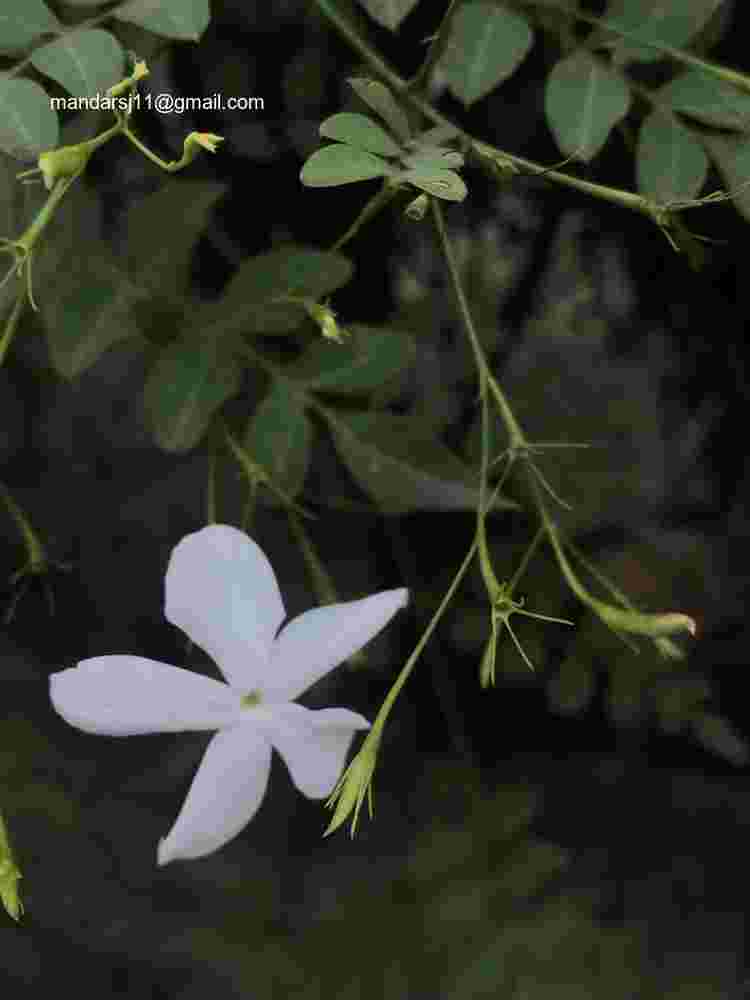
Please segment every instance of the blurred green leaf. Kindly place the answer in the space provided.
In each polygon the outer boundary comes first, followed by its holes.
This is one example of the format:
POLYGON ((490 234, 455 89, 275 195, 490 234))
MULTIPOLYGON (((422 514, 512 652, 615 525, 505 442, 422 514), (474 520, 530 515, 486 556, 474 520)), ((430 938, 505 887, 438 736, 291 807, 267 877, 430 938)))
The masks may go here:
POLYGON ((458 136, 458 129, 449 124, 435 126, 419 134, 409 141, 408 146, 413 148, 420 149, 426 148, 432 151, 443 146, 458 136))
POLYGON ((712 752, 717 754, 739 767, 744 767, 748 762, 748 746, 740 737, 735 729, 727 719, 710 713, 705 713, 693 721, 692 727, 695 734, 700 743, 712 752))
POLYGON ((598 154, 606 142, 611 130, 628 112, 631 100, 628 85, 619 73, 585 51, 577 50, 554 66, 548 76, 545 91, 545 111, 548 123, 563 153, 588 161, 598 154))
POLYGON ((417 4, 419 0, 358 0, 373 19, 382 26, 394 31, 417 4))
POLYGON ((679 75, 656 91, 654 96, 658 103, 715 127, 747 131, 750 127, 750 94, 740 90, 723 80, 695 68, 679 75))
POLYGON ((311 424, 305 412, 303 399, 293 391, 291 383, 285 379, 275 379, 271 384, 269 392, 260 403, 249 423, 242 444, 249 455, 287 496, 294 498, 301 492, 308 468, 313 433, 311 424))
POLYGON ((318 300, 331 294, 350 280, 353 270, 351 262, 341 254, 310 249, 294 245, 288 245, 245 260, 228 284, 220 301, 205 308, 205 325, 215 325, 221 329, 222 335, 232 331, 247 333, 285 333, 295 329, 308 316, 303 305, 282 301, 287 295, 318 300))
POLYGON ((55 33, 61 28, 58 20, 42 0, 4 0, 0 14, 0 51, 12 51, 26 47, 42 35, 48 33, 55 33))
POLYGON ((411 132, 408 119, 405 113, 398 104, 387 87, 377 80, 365 78, 349 78, 348 82, 360 99, 380 115, 394 134, 400 141, 405 142, 410 138, 411 132))
POLYGON ((384 383, 408 367, 414 361, 415 347, 413 339, 405 333, 390 329, 354 325, 347 329, 351 336, 339 345, 326 340, 316 340, 298 361, 284 370, 291 378, 304 382, 306 389, 339 392, 366 392, 381 388, 384 383))
POLYGON ((321 136, 342 142, 357 149, 384 156, 396 157, 400 152, 400 147, 379 125, 367 116, 358 113, 342 112, 329 117, 320 124, 319 131, 321 136))
POLYGON ((132 2, 116 7, 111 13, 119 20, 134 23, 151 32, 173 39, 198 42, 209 24, 210 18, 209 0, 132 0, 132 2))
POLYGON ((500 83, 512 75, 527 55, 533 43, 533 33, 526 19, 521 15, 502 6, 483 2, 468 2, 459 7, 451 23, 449 40, 439 64, 447 79, 452 93, 467 106, 487 95, 500 83))
POLYGON ((182 301, 190 292, 190 266, 195 245, 207 224, 211 211, 225 190, 224 186, 208 181, 170 179, 162 188, 136 203, 127 216, 127 257, 129 270, 137 282, 147 287, 158 297, 170 297, 182 301))
POLYGON ((82 280, 73 279, 66 294, 43 297, 40 309, 46 328, 51 360, 56 371, 64 377, 72 379, 88 368, 113 344, 140 334, 132 307, 143 295, 123 276, 113 270, 105 274, 103 266, 96 264, 94 270, 100 273, 87 273, 82 280))
MULTIPOLYGON (((466 466, 445 446, 435 438, 433 429, 427 424, 413 417, 373 412, 361 413, 346 413, 327 410, 326 414, 339 454, 360 486, 375 499, 384 512, 393 513, 427 509, 458 510, 476 509, 478 501, 478 491, 466 466)), ((514 503, 499 497, 496 505, 498 509, 516 508, 514 503)))
POLYGON ((31 56, 31 62, 38 71, 54 80, 75 97, 88 97, 104 91, 123 78, 125 61, 124 52, 120 44, 109 32, 97 28, 68 33, 48 44, 36 49, 31 56))
POLYGON ((59 125, 57 113, 51 108, 49 98, 43 89, 30 79, 0 79, 0 150, 19 159, 32 159, 42 152, 57 146, 59 139, 59 125))
POLYGON ((147 377, 144 393, 144 407, 158 445, 168 452, 184 452, 195 446, 204 434, 212 416, 226 400, 238 392, 241 384, 241 370, 237 361, 223 353, 219 344, 200 335, 182 338, 170 344, 160 356, 147 377))
POLYGON ((681 48, 696 37, 724 0, 683 0, 666 3, 662 0, 610 0, 606 14, 607 24, 631 35, 626 39, 618 35, 614 44, 614 58, 620 63, 636 61, 641 62, 655 61, 663 57, 663 46, 681 48), (638 41, 652 44, 639 46, 638 41))
POLYGON ((716 165, 732 198, 733 203, 741 215, 750 221, 750 136, 730 136, 704 133, 702 139, 710 157, 716 165))
POLYGON ((333 143, 313 152, 303 166, 299 177, 304 185, 312 187, 322 187, 333 186, 392 175, 395 171, 386 161, 373 154, 342 143, 333 143))
POLYGON ((703 146, 693 133, 672 114, 656 109, 644 119, 640 129, 636 155, 637 182, 639 191, 648 197, 662 204, 695 198, 705 183, 708 174, 709 162, 703 146))

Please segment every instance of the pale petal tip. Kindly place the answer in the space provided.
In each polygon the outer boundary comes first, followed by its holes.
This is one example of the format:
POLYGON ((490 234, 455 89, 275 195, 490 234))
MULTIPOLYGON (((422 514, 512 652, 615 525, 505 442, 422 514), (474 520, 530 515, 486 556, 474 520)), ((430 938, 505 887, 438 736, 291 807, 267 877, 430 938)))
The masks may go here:
POLYGON ((176 856, 173 848, 168 845, 168 838, 163 838, 159 840, 157 851, 157 866, 162 867, 174 860, 176 856))

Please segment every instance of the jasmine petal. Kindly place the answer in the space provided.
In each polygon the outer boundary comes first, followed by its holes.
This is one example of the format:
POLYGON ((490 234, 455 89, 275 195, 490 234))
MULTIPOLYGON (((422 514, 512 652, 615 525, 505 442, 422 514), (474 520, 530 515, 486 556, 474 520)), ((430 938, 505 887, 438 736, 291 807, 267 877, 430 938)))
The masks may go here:
POLYGON ((194 859, 213 852, 235 837, 255 815, 263 799, 270 774, 271 746, 262 733, 247 724, 219 731, 211 740, 189 790, 182 808, 170 832, 158 845, 157 862, 160 866, 177 859, 194 859))
POLYGON ((296 617, 283 628, 274 645, 271 658, 271 668, 262 686, 264 696, 270 700, 290 700, 296 698, 315 682, 362 647, 384 628, 398 610, 408 603, 408 591, 405 587, 381 592, 359 600, 314 608, 296 617))
POLYGON ((212 525, 182 539, 172 552, 167 570, 165 584, 165 616, 213 659, 229 683, 245 690, 255 689, 267 667, 267 659, 274 637, 286 615, 280 591, 271 565, 258 545, 238 529, 225 525, 212 525))
POLYGON ((369 729, 370 723, 362 716, 346 709, 336 708, 313 711, 296 704, 269 705, 261 724, 274 748, 278 751, 285 763, 298 790, 310 798, 322 798, 330 794, 344 766, 347 754, 356 731, 369 729))
POLYGON ((109 655, 82 660, 77 666, 50 675, 50 696, 55 709, 66 721, 85 732, 101 735, 122 736, 167 732, 214 730, 242 719, 239 695, 224 683, 188 670, 132 655, 109 655))

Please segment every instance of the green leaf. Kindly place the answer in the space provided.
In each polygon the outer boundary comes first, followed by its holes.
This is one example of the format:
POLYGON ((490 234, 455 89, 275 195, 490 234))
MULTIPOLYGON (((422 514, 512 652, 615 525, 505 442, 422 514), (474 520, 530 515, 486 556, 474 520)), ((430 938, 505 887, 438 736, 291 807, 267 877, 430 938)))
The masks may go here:
POLYGON ((170 452, 184 452, 194 447, 204 434, 213 414, 228 399, 239 391, 241 383, 241 370, 236 360, 223 354, 215 340, 207 340, 202 330, 198 335, 183 338, 170 344, 159 357, 147 378, 144 393, 144 408, 159 447, 170 452))
POLYGON ((88 97, 104 91, 123 77, 125 61, 124 52, 118 41, 108 32, 98 29, 92 29, 73 32, 35 50, 31 57, 32 64, 40 72, 54 80, 75 97, 88 97))
POLYGON ((61 27, 57 19, 42 0, 4 0, 0 14, 0 51, 12 51, 26 47, 42 35, 48 33, 56 33, 61 27))
POLYGON ((250 421, 242 444, 249 455, 266 473, 269 477, 288 497, 293 498, 301 492, 308 469, 313 434, 310 422, 305 412, 303 398, 292 390, 292 384, 285 379, 273 380, 269 392, 259 405, 250 421))
POLYGON ((208 308, 206 323, 221 323, 222 330, 264 334, 283 333, 295 329, 305 318, 307 313, 301 304, 283 302, 283 297, 289 295, 318 300, 331 294, 350 280, 353 269, 350 261, 340 253, 315 250, 292 245, 258 255, 243 262, 229 283, 220 302, 208 308))
POLYGON ((388 88, 377 80, 365 78, 349 78, 348 82, 361 100, 378 113, 390 128, 394 135, 403 142, 409 141, 411 133, 408 118, 396 101, 388 88))
POLYGON ((51 108, 48 96, 38 84, 26 79, 6 79, 0 79, 0 150, 20 159, 34 159, 39 153, 55 147, 59 140, 59 124, 56 112, 51 108))
POLYGON ((371 17, 379 24, 391 30, 395 31, 401 23, 417 4, 419 0, 360 0, 361 4, 371 17))
POLYGON ((745 131, 750 129, 750 94, 741 91, 725 81, 698 70, 690 70, 678 76, 655 92, 655 98, 660 105, 666 105, 674 110, 716 127, 745 131))
MULTIPOLYGON (((372 412, 360 413, 334 413, 327 409, 326 414, 338 452, 359 485, 374 498, 385 513, 397 513, 427 509, 458 510, 475 509, 478 503, 478 491, 466 466, 436 438, 432 427, 413 417, 372 412)), ((514 508, 515 504, 500 497, 495 505, 499 508, 514 508)))
POLYGON ((710 157, 715 163, 732 197, 733 203, 742 216, 750 221, 750 136, 726 136, 703 134, 702 139, 710 157))
POLYGON ((521 15, 503 7, 484 2, 468 2, 459 8, 451 23, 449 40, 440 62, 453 94, 467 106, 487 95, 501 82, 512 75, 527 55, 533 43, 533 33, 526 19, 521 15))
POLYGON ((209 24, 210 18, 209 0, 132 0, 131 3, 116 8, 111 13, 119 20, 134 23, 151 32, 173 39, 197 42, 209 24))
POLYGON ((431 150, 422 150, 402 157, 402 162, 413 170, 431 172, 437 170, 449 169, 462 167, 465 159, 461 153, 450 151, 443 151, 435 148, 431 150))
POLYGON ((419 134, 407 143, 407 146, 418 149, 426 148, 431 151, 446 144, 458 136, 459 131, 456 127, 447 124, 445 125, 437 125, 419 134))
POLYGON ((225 190, 223 186, 212 182, 180 179, 173 178, 153 194, 137 202, 127 215, 127 244, 129 269, 138 283, 147 286, 160 297, 171 297, 182 300, 190 292, 190 266, 195 245, 206 226, 212 209, 225 190))
POLYGON ((307 159, 300 173, 301 182, 306 186, 315 187, 337 186, 343 184, 392 175, 394 171, 386 161, 366 151, 341 143, 333 143, 316 151, 307 159))
POLYGON ((676 2, 665 2, 661 0, 611 0, 606 15, 608 25, 628 34, 628 38, 618 37, 615 46, 614 58, 620 63, 635 61, 640 62, 654 61, 663 58, 663 47, 681 48, 697 35, 724 0, 680 0, 676 2), (650 44, 640 46, 638 42, 650 44))
POLYGON ((398 175, 398 180, 403 183, 408 183, 434 196, 445 200, 457 202, 463 201, 468 193, 465 183, 460 176, 451 170, 441 169, 416 169, 406 171, 398 175))
POLYGON ((343 112, 333 115, 322 122, 319 128, 320 135, 332 139, 345 143, 358 149, 377 154, 391 157, 398 156, 401 150, 391 137, 375 122, 367 116, 356 113, 343 112))
POLYGON ((643 122, 640 130, 636 156, 638 190, 651 199, 663 204, 695 198, 705 183, 709 167, 709 161, 702 145, 689 130, 674 115, 655 109, 643 122))
POLYGON ((46 328, 51 359, 55 369, 61 376, 72 379, 89 367, 112 345, 140 333, 133 312, 133 305, 142 296, 125 278, 114 273, 105 278, 87 271, 82 281, 73 281, 73 285, 62 298, 43 295, 40 309, 46 328))
POLYGON ((287 367, 285 374, 304 383, 307 389, 348 393, 370 392, 377 389, 411 365, 415 356, 414 340, 408 335, 395 330, 354 325, 349 330, 351 336, 340 345, 323 339, 314 342, 299 361, 287 367))
POLYGON ((545 111, 548 123, 564 155, 575 155, 588 162, 602 149, 613 126, 626 115, 630 107, 631 97, 627 84, 620 74, 583 50, 578 50, 556 64, 548 76, 545 91, 545 111))

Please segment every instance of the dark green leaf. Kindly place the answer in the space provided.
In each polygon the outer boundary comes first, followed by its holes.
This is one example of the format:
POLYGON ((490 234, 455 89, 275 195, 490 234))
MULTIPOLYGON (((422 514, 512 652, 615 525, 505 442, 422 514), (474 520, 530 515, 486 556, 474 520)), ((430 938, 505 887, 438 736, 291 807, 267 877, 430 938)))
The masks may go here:
POLYGON ((172 179, 153 194, 137 202, 127 215, 128 257, 129 269, 139 283, 148 287, 159 296, 182 299, 190 293, 190 265, 195 244, 205 228, 212 209, 225 190, 223 186, 207 181, 172 179))
POLYGON ((674 115, 655 109, 642 123, 639 135, 636 158, 638 189, 649 198, 663 204, 695 198, 704 184, 708 173, 709 161, 702 145, 691 132, 674 115))
POLYGON ((556 64, 548 76, 545 91, 545 112, 550 127, 564 155, 577 156, 586 161, 593 159, 605 144, 611 130, 628 112, 631 99, 627 84, 620 74, 583 50, 578 50, 556 64))
POLYGON ((526 19, 521 15, 504 7, 480 1, 460 6, 451 23, 449 42, 439 64, 448 80, 452 93, 467 106, 487 95, 500 83, 512 75, 527 55, 533 43, 533 33, 526 19))
POLYGON ((165 451, 182 452, 189 450, 198 443, 206 430, 213 414, 229 398, 238 392, 241 384, 241 372, 238 362, 222 353, 216 341, 206 340, 205 336, 193 335, 171 343, 157 360, 146 381, 144 393, 144 407, 158 444, 165 451))
POLYGON ((373 154, 342 143, 333 143, 314 152, 303 165, 300 175, 300 179, 304 185, 312 187, 328 187, 391 175, 395 172, 386 161, 373 154))
POLYGON ((308 315, 302 305, 282 301, 283 297, 290 295, 318 300, 327 296, 349 281, 353 270, 349 259, 336 252, 327 252, 290 245, 245 260, 230 281, 220 302, 206 310, 206 323, 221 325, 222 333, 234 331, 252 333, 283 333, 295 329, 308 315))
POLYGON ((320 124, 319 131, 321 136, 342 142, 355 148, 383 156, 397 157, 401 150, 397 143, 375 122, 367 116, 356 113, 343 112, 331 116, 320 124))
POLYGON ((293 391, 289 381, 279 379, 272 382, 269 392, 259 405, 250 421, 242 444, 251 458, 288 497, 294 498, 301 492, 308 468, 312 439, 312 428, 305 411, 303 399, 293 391))
POLYGON ((34 159, 39 153, 57 146, 59 139, 59 125, 57 113, 51 108, 48 96, 40 86, 30 79, 0 79, 0 150, 20 159, 34 159))
POLYGON ((300 360, 286 369, 286 374, 304 383, 307 389, 340 392, 366 392, 380 388, 390 379, 397 375, 412 363, 415 353, 414 343, 411 337, 399 331, 355 325, 349 328, 350 338, 339 344, 326 340, 316 340, 300 360))
POLYGON ((750 94, 741 91, 725 81, 699 70, 690 70, 678 76, 655 92, 655 98, 660 105, 666 105, 674 110, 716 127, 746 131, 750 129, 750 94))
POLYGON ((58 20, 42 0, 4 0, 0 14, 0 51, 12 51, 26 47, 42 35, 48 33, 56 33, 60 27, 58 20))
POLYGON ((376 22, 389 29, 395 31, 400 24, 416 5, 419 0, 359 0, 362 6, 376 22))
POLYGON ((115 8, 112 12, 118 20, 134 23, 151 32, 173 39, 197 42, 209 24, 210 18, 209 0, 132 0, 132 2, 115 8))
POLYGON ((676 2, 665 2, 661 0, 610 0, 606 16, 608 25, 628 35, 624 37, 618 33, 616 37, 614 57, 620 63, 633 61, 644 62, 657 60, 664 57, 663 47, 682 48, 696 36, 721 4, 722 0, 680 0, 676 2))
MULTIPOLYGON (((435 438, 433 429, 416 418, 373 412, 353 414, 325 411, 339 454, 360 486, 375 499, 385 513, 397 513, 427 509, 460 510, 475 509, 478 503, 478 491, 467 468, 454 454, 435 438)), ((497 508, 515 508, 512 502, 499 498, 497 508)))
POLYGON ((117 342, 140 334, 132 307, 142 297, 125 276, 113 273, 106 277, 87 272, 83 281, 74 281, 61 300, 56 294, 44 294, 40 306, 42 317, 46 327, 51 359, 56 371, 65 378, 73 378, 89 367, 110 347, 117 342))
POLYGON ((410 147, 419 149, 424 148, 432 149, 441 147, 457 137, 459 133, 458 129, 451 125, 438 125, 431 128, 418 135, 407 144, 410 147))
POLYGON ((377 80, 365 78, 350 78, 348 82, 361 100, 378 113, 390 128, 395 136, 403 142, 409 140, 411 133, 408 118, 396 101, 388 88, 377 80))
POLYGON ((67 33, 54 41, 37 49, 32 53, 31 62, 38 71, 54 80, 75 97, 89 97, 104 91, 122 78, 124 74, 124 52, 118 41, 108 32, 100 29, 90 29, 67 33))

